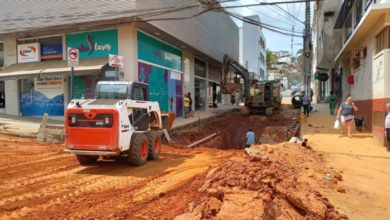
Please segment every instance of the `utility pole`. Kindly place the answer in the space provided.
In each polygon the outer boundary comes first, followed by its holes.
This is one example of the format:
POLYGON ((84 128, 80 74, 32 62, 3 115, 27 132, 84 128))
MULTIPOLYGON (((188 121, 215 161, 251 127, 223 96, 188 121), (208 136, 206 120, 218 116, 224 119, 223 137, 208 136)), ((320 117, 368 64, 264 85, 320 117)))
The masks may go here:
POLYGON ((304 89, 306 94, 310 97, 310 92, 311 72, 311 59, 312 55, 311 46, 311 38, 310 17, 310 0, 306 0, 305 21, 305 26, 304 47, 304 89))

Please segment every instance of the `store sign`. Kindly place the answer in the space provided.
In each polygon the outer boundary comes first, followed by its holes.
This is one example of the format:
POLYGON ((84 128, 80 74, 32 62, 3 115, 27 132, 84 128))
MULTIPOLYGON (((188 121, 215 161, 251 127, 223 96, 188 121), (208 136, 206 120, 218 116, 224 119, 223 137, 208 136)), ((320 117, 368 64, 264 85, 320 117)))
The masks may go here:
POLYGON ((110 54, 118 54, 118 34, 116 29, 112 30, 106 30, 102 31, 88 32, 73 34, 67 34, 67 47, 78 48, 80 55, 80 59, 102 57, 106 57, 110 54))
POLYGON ((164 43, 141 32, 138 32, 137 35, 138 59, 145 61, 175 70, 182 71, 182 51, 169 45, 164 43))
POLYGON ((40 47, 39 43, 31 43, 29 44, 21 44, 17 46, 18 54, 18 63, 36 62, 40 61, 40 47))
POLYGON ((61 59, 63 56, 63 48, 62 44, 58 43, 60 44, 41 44, 41 58, 42 60, 53 59, 61 59))
POLYGON ((118 68, 122 68, 124 67, 123 60, 123 56, 121 56, 109 54, 109 66, 118 68))
POLYGON ((58 90, 58 89, 62 91, 63 89, 63 77, 61 76, 46 76, 42 77, 36 77, 35 82, 35 86, 34 84, 35 89, 40 91, 45 90, 58 90))

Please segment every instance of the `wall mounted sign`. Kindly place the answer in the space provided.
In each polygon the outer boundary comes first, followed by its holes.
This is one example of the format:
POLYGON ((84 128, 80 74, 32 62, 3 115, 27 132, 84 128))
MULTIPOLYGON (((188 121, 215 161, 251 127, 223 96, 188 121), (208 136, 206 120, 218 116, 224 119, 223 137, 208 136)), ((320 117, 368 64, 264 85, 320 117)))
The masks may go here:
POLYGON ((40 47, 39 43, 32 43, 28 44, 21 44, 17 46, 18 54, 18 63, 39 62, 37 61, 40 61, 40 47))
POLYGON ((110 54, 118 54, 118 34, 116 29, 110 29, 112 30, 107 30, 88 32, 72 34, 67 34, 66 40, 67 42, 67 47, 78 48, 80 55, 80 59, 93 58, 102 57, 106 57, 110 54))
POLYGON ((63 56, 63 48, 62 44, 41 44, 41 60, 54 59, 61 59, 63 56))

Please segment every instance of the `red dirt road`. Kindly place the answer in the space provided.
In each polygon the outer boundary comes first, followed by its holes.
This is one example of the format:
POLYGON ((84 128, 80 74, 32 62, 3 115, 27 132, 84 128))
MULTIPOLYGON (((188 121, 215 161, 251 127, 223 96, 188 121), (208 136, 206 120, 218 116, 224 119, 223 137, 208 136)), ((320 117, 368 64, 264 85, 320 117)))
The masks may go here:
POLYGON ((86 167, 80 166, 74 156, 63 153, 63 145, 37 143, 33 140, 4 136, 0 136, 0 219, 14 218, 18 219, 81 218, 160 219, 171 219, 175 216, 186 211, 188 202, 197 200, 197 190, 202 183, 206 171, 210 168, 216 166, 231 155, 243 152, 220 151, 209 149, 186 150, 165 146, 160 160, 152 161, 141 167, 132 167, 126 164, 125 160, 109 161, 100 161, 96 166, 86 167), (164 197, 164 201, 160 201, 159 197, 164 197))

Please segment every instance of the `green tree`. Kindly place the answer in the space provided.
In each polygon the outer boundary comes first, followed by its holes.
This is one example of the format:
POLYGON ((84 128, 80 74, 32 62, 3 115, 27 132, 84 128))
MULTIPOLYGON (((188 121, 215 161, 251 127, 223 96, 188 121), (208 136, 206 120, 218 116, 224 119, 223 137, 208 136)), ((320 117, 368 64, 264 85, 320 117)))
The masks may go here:
POLYGON ((266 51, 266 61, 267 69, 269 69, 274 65, 277 63, 277 57, 273 52, 268 49, 266 51))

